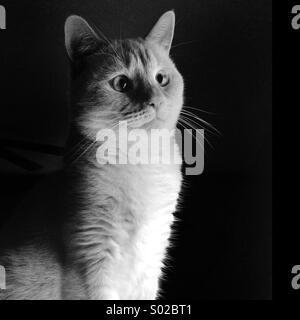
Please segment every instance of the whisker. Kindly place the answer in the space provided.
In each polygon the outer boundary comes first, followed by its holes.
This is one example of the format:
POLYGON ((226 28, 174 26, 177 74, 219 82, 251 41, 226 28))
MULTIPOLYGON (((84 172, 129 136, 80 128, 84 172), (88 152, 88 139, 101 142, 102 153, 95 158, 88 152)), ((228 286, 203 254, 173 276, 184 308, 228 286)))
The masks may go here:
POLYGON ((194 121, 194 117, 193 117, 189 114, 187 114, 182 111, 181 110, 180 116, 183 117, 184 117, 189 120, 193 122, 191 123, 193 123, 199 127, 196 128, 200 127, 200 129, 204 129, 208 131, 210 133, 214 133, 212 132, 208 129, 203 126, 203 125, 198 119, 195 120, 194 121), (195 121, 198 120, 198 121, 199 122, 195 121))
POLYGON ((75 151, 76 152, 77 152, 79 148, 83 146, 83 145, 87 143, 87 138, 85 137, 83 138, 77 143, 67 152, 65 156, 68 156, 66 157, 73 155, 75 151))
POLYGON ((185 108, 193 110, 200 112, 201 112, 212 115, 216 115, 216 113, 210 112, 202 109, 189 106, 185 105, 183 105, 183 108, 185 108))
POLYGON ((201 128, 206 130, 209 133, 213 135, 216 135, 217 133, 204 126, 203 125, 203 121, 201 121, 194 116, 193 116, 182 111, 181 112, 181 116, 183 116, 184 115, 187 119, 192 120, 193 118, 193 123, 194 123, 201 128))
POLYGON ((79 151, 77 150, 81 148, 89 141, 89 137, 83 137, 83 138, 78 141, 80 142, 77 142, 74 146, 73 145, 71 149, 66 152, 65 157, 75 156, 73 155, 79 151))
POLYGON ((179 120, 180 125, 181 124, 184 129, 188 129, 187 130, 188 133, 198 142, 204 152, 204 147, 200 140, 196 137, 198 136, 195 136, 193 132, 190 132, 190 130, 188 130, 189 128, 184 125, 185 124, 187 124, 189 127, 189 124, 182 119, 179 120), (184 123, 180 123, 180 122, 182 122, 184 123))
POLYGON ((193 137, 200 146, 204 153, 204 147, 203 145, 197 138, 194 134, 187 129, 190 129, 181 124, 182 125, 184 129, 188 130, 187 133, 188 131, 188 134, 192 136, 192 139, 193 137))
POLYGON ((202 123, 206 125, 215 131, 215 134, 216 132, 219 136, 223 136, 222 135, 219 131, 218 129, 217 129, 212 125, 206 121, 200 118, 193 113, 189 111, 185 110, 182 110, 181 112, 192 117, 196 119, 202 123))
POLYGON ((67 153, 65 157, 68 160, 66 161, 72 163, 74 158, 76 158, 79 153, 88 146, 91 141, 91 140, 85 137, 78 143, 67 153))
MULTIPOLYGON (((186 124, 190 126, 191 126, 191 128, 197 131, 198 128, 194 127, 193 124, 190 123, 190 121, 192 121, 197 125, 199 124, 197 123, 191 119, 187 118, 183 116, 180 117, 182 117, 181 120, 185 121, 186 124)), ((214 149, 214 148, 207 138, 206 138, 204 133, 200 133, 201 135, 202 137, 203 135, 204 140, 208 143, 211 148, 214 149)), ((203 129, 206 130, 208 129, 203 129)))
POLYGON ((96 29, 97 33, 99 33, 101 36, 105 41, 111 48, 116 55, 119 60, 122 61, 122 60, 118 53, 115 49, 112 42, 110 41, 108 37, 106 37, 104 33, 101 31, 100 30, 97 26, 92 26, 96 29))
POLYGON ((95 146, 93 145, 97 142, 96 140, 91 142, 90 143, 87 147, 82 153, 78 155, 79 156, 75 158, 71 163, 72 164, 79 160, 85 153, 86 155, 86 151, 87 153, 89 149, 90 150, 92 146, 95 146))
POLYGON ((198 43, 201 41, 197 40, 192 40, 190 41, 182 42, 171 47, 171 49, 177 48, 184 45, 198 43))
MULTIPOLYGON (((70 158, 70 163, 72 164, 75 162, 85 154, 97 141, 96 139, 94 140, 93 141, 92 137, 84 137, 80 142, 76 144, 76 146, 70 151, 70 155, 68 155, 68 158, 70 158), (76 147, 76 150, 72 153, 72 150, 76 147), (77 156, 78 152, 80 154, 77 156), (75 156, 76 158, 72 160, 75 156)), ((116 127, 119 123, 119 121, 115 121, 110 127, 110 129, 112 129, 116 127)))
MULTIPOLYGON (((198 132, 200 132, 196 130, 198 129, 196 129, 192 126, 191 125, 190 123, 183 119, 180 120, 184 123, 188 126, 188 127, 186 127, 186 129, 190 129, 191 128, 187 128, 189 127, 190 127, 198 132)), ((213 146, 211 144, 204 135, 204 133, 200 133, 201 135, 204 139, 204 141, 206 141, 213 150, 213 146)), ((197 138, 196 134, 192 131, 192 134, 194 137, 198 142, 198 143, 202 145, 198 139, 197 138)))

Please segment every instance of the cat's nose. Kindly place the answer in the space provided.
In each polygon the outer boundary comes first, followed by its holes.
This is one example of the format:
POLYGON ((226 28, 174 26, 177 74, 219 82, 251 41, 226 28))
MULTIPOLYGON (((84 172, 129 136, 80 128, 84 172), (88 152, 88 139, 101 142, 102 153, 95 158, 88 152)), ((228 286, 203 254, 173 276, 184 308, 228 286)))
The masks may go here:
POLYGON ((149 106, 155 108, 153 109, 157 109, 162 103, 162 101, 157 99, 153 99, 151 100, 146 104, 149 106))

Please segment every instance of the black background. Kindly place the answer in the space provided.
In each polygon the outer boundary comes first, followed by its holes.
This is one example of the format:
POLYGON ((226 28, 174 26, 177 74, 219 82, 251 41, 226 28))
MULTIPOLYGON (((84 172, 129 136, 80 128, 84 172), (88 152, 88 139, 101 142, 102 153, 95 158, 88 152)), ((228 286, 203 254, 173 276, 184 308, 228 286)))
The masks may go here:
MULTIPOLYGON (((198 113, 222 132, 222 137, 207 136, 214 148, 206 146, 205 169, 203 175, 186 178, 189 185, 185 190, 183 209, 177 214, 181 221, 178 227, 176 245, 171 251, 172 267, 167 270, 168 277, 163 285, 166 298, 217 299, 271 299, 272 278, 271 160, 272 48, 272 10, 271 1, 198 0, 158 1, 134 0, 129 1, 113 0, 108 1, 90 0, 14 1, 0 1, 7 9, 7 30, 0 30, 0 138, 21 139, 63 146, 67 132, 68 62, 64 47, 63 25, 67 16, 74 13, 81 15, 97 25, 107 36, 113 38, 142 36, 146 34, 161 14, 170 9, 175 9, 177 24, 171 54, 184 77, 186 88, 186 104, 215 114, 211 115, 198 113)), ((8 161, 0 159, 0 181, 1 195, 0 224, 6 220, 26 190, 40 179, 41 175, 26 172, 8 161)), ((20 153, 44 166, 43 172, 54 170, 59 164, 59 157, 49 156, 16 150, 20 153)))
POLYGON ((292 18, 296 15, 292 11, 293 6, 300 4, 296 1, 287 1, 283 4, 276 3, 273 10, 274 20, 273 32, 274 34, 273 48, 274 54, 274 78, 273 82, 274 116, 274 143, 273 152, 275 156, 274 170, 276 173, 274 180, 274 222, 273 231, 275 236, 273 242, 275 248, 274 253, 274 265, 273 269, 274 279, 274 298, 283 300, 294 301, 299 301, 300 297, 300 290, 294 290, 291 285, 291 280, 295 275, 291 273, 292 267, 300 264, 299 252, 299 232, 300 220, 298 206, 299 193, 298 181, 299 177, 298 162, 299 157, 296 149, 299 144, 298 140, 299 136, 298 130, 299 126, 298 110, 299 102, 299 82, 298 77, 300 70, 299 60, 300 54, 300 30, 294 30, 291 24, 292 18))

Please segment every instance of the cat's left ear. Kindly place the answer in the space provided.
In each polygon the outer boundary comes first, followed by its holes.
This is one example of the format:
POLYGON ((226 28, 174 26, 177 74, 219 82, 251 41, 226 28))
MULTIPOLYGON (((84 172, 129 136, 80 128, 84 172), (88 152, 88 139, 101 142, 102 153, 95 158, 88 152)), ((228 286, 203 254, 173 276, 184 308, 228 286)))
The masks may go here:
POLYGON ((174 34, 175 24, 175 16, 174 11, 168 11, 162 15, 150 32, 146 38, 146 41, 154 42, 162 46, 168 53, 170 50, 174 34))

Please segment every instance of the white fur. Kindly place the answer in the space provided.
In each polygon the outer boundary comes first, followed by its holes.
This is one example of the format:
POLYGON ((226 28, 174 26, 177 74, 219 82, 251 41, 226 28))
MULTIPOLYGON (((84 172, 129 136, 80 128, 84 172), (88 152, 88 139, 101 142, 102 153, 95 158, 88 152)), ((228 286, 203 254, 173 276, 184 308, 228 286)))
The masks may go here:
MULTIPOLYGON (((77 261, 84 262, 83 267, 87 274, 88 296, 93 299, 154 299, 158 296, 159 283, 170 235, 181 184, 181 178, 180 165, 104 165, 100 170, 92 166, 85 172, 87 183, 85 187, 89 190, 85 197, 92 197, 88 212, 82 209, 78 222, 78 226, 72 242, 75 247, 77 261), (97 193, 99 202, 97 203, 97 193)), ((177 150, 177 156, 180 156, 177 150)))

